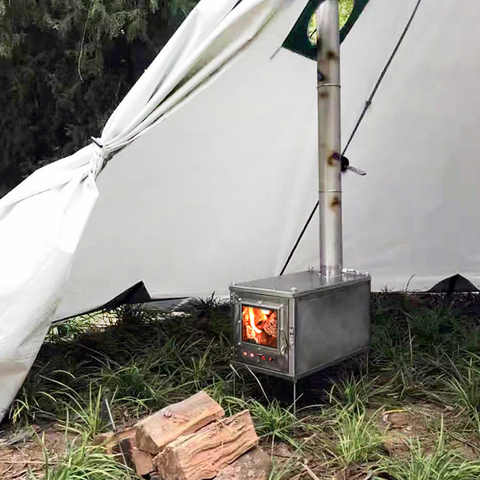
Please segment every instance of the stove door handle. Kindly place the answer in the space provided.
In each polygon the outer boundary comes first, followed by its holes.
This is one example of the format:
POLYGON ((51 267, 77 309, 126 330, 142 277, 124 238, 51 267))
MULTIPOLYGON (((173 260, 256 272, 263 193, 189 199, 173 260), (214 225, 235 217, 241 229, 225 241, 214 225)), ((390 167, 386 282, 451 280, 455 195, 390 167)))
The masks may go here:
POLYGON ((283 337, 283 344, 280 350, 281 354, 284 355, 285 355, 288 349, 288 339, 286 334, 284 330, 282 328, 281 333, 283 337))

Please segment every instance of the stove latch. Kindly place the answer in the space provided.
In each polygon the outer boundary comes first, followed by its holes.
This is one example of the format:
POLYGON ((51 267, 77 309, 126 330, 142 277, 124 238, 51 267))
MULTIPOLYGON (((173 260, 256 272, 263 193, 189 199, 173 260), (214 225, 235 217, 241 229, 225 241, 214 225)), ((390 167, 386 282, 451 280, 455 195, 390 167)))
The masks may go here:
POLYGON ((283 340, 281 350, 280 350, 282 355, 286 355, 288 348, 289 344, 288 340, 287 335, 283 329, 282 328, 281 333, 283 340))

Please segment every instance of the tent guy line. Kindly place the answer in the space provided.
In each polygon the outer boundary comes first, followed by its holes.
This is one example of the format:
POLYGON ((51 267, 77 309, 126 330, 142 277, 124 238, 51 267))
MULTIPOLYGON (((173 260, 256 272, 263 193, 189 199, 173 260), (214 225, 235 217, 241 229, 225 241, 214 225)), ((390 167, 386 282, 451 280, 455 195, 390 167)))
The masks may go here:
POLYGON ((418 10, 422 0, 418 0, 418 1, 407 23, 405 28, 402 33, 392 53, 380 75, 373 89, 371 94, 366 102, 362 112, 344 148, 342 156, 343 154, 344 156, 347 150, 366 114, 373 101, 374 98, 386 74, 407 34, 414 19, 418 10))

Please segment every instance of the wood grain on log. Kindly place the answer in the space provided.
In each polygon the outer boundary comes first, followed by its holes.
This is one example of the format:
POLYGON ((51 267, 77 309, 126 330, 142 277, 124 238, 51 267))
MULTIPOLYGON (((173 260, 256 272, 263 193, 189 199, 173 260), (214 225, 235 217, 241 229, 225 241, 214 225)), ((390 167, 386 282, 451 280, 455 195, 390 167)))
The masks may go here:
POLYGON ((155 470, 153 463, 153 457, 150 453, 139 450, 136 446, 135 429, 131 428, 118 433, 110 432, 97 435, 93 441, 93 445, 102 446, 106 449, 106 453, 115 457, 117 461, 135 470, 140 475, 147 475, 155 470))
POLYGON ((246 410, 229 418, 217 421, 193 434, 182 436, 165 447, 163 451, 154 458, 154 462, 163 480, 199 480, 212 479, 224 468, 250 449, 258 444, 258 440, 249 411, 246 410))
POLYGON ((202 391, 183 401, 165 408, 141 421, 135 426, 136 434, 136 444, 139 449, 153 454, 157 454, 169 443, 181 436, 196 431, 221 417, 225 414, 221 406, 205 393, 202 391))
POLYGON ((150 453, 140 450, 136 447, 133 447, 131 451, 131 458, 133 467, 137 474, 141 476, 149 474, 155 471, 155 467, 153 463, 153 457, 150 453))

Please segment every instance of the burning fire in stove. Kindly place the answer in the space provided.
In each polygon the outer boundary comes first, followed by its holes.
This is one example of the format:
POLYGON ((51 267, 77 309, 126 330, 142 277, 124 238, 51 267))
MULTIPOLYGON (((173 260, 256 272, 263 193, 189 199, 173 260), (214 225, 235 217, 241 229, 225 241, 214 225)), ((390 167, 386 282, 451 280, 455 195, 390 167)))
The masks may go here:
POLYGON ((268 346, 273 348, 277 348, 277 311, 267 309, 248 306, 243 306, 242 310, 243 324, 243 341, 268 346))

